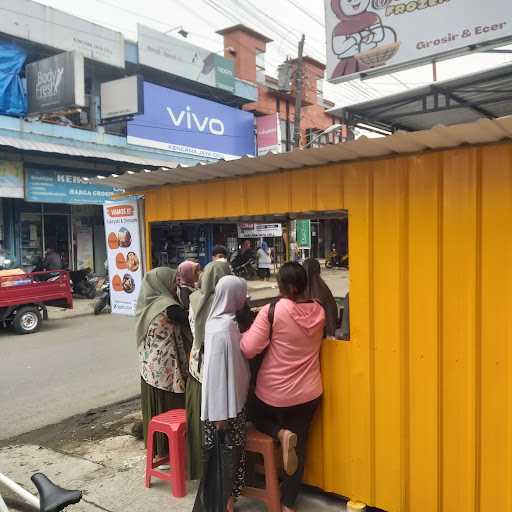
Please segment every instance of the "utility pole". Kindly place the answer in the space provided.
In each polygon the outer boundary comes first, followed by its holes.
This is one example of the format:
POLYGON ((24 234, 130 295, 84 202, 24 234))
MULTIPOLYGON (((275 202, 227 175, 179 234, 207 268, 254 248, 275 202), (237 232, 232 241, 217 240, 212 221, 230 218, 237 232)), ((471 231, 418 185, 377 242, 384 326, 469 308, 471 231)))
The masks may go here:
POLYGON ((303 34, 298 46, 298 54, 295 78, 295 93, 296 97, 295 106, 294 131, 294 144, 295 148, 300 148, 300 138, 301 110, 303 86, 303 52, 305 40, 305 35, 303 34))

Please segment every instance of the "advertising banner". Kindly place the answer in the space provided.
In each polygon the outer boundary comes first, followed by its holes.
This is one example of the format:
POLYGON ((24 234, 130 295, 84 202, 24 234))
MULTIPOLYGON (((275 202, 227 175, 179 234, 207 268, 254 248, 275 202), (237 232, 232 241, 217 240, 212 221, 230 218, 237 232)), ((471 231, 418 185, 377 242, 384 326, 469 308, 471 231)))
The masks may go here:
POLYGON ((20 162, 4 161, 0 161, 0 197, 17 198, 24 198, 24 183, 23 164, 20 162))
POLYGON ((56 112, 61 112, 74 107, 85 107, 84 57, 77 52, 66 52, 27 65, 26 70, 28 101, 28 114, 34 114, 56 112))
POLYGON ((233 61, 210 51, 191 44, 183 40, 157 31, 143 25, 138 24, 138 42, 139 64, 163 71, 233 93, 235 89, 235 77, 233 61))
POLYGON ((104 218, 107 248, 112 314, 135 315, 136 304, 142 281, 142 260, 138 203, 137 199, 126 198, 126 200, 115 202, 109 202, 104 205, 104 218))
POLYGON ((311 222, 308 218, 307 220, 296 220, 296 242, 298 247, 302 249, 311 249, 311 222))
POLYGON ((102 120, 116 119, 122 117, 143 113, 143 78, 139 75, 135 75, 129 77, 102 83, 100 89, 101 106, 100 111, 102 120))
POLYGON ((189 154, 207 158, 226 159, 255 154, 254 117, 251 113, 146 82, 144 82, 144 114, 137 116, 132 120, 128 121, 127 136, 128 143, 189 154))
POLYGON ((256 126, 257 140, 258 156, 264 155, 271 151, 276 152, 281 152, 281 135, 279 115, 277 112, 273 114, 256 117, 256 126))
POLYGON ((124 69, 125 64, 124 55, 124 36, 120 33, 66 13, 30 0, 0 0, 0 32, 16 37, 54 48, 66 51, 77 50, 87 58, 124 69))
POLYGON ((278 237, 282 237, 282 225, 279 223, 242 223, 237 225, 238 231, 238 238, 257 238, 278 237))
POLYGON ((26 189, 25 200, 31 202, 38 202, 68 204, 93 204, 100 205, 112 197, 115 192, 121 191, 108 186, 94 185, 82 178, 83 174, 79 172, 28 168, 26 171, 26 189))
POLYGON ((357 3, 351 0, 324 0, 325 10, 327 49, 327 79, 333 82, 339 82, 356 78, 362 73, 368 73, 376 70, 388 73, 423 63, 446 58, 484 46, 496 46, 512 39, 512 1, 488 0, 484 2, 477 0, 362 0, 357 3))

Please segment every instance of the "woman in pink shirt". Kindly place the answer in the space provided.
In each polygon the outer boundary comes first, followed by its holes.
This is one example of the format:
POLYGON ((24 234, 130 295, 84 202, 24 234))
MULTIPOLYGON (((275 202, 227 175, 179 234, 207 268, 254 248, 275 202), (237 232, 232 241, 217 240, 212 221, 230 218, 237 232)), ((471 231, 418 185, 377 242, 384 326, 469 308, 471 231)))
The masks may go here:
POLYGON ((272 307, 268 305, 261 310, 250 329, 242 336, 241 349, 246 358, 251 359, 264 352, 263 361, 258 372, 253 409, 253 422, 258 430, 271 436, 281 443, 284 466, 286 474, 282 491, 283 512, 293 512, 303 475, 308 431, 323 391, 322 387, 319 355, 325 326, 325 311, 318 302, 303 299, 308 277, 304 269, 299 263, 285 263, 278 274, 280 297, 274 307, 273 318, 269 311, 272 307))

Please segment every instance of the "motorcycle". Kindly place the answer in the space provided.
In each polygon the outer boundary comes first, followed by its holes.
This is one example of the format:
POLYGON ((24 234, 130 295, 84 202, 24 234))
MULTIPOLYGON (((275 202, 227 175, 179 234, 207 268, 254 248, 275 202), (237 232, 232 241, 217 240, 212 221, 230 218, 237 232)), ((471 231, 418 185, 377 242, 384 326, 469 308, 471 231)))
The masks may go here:
POLYGON ((93 275, 90 268, 83 269, 74 271, 70 271, 70 276, 72 284, 73 296, 80 296, 89 299, 94 299, 96 296, 96 285, 97 279, 93 277, 93 275))
POLYGON ((238 251, 235 251, 232 255, 230 261, 233 273, 235 276, 243 278, 247 280, 253 279, 257 277, 256 261, 252 257, 246 261, 242 262, 238 251))
MULTIPOLYGON (((81 270, 69 271, 71 288, 72 288, 72 293, 74 297, 80 297, 90 299, 94 299, 96 296, 96 285, 97 279, 94 277, 90 268, 82 269, 81 270)), ((58 271, 54 273, 51 272, 37 277, 36 280, 45 281, 57 279, 59 275, 58 271)), ((45 267, 43 258, 39 258, 31 272, 44 272, 47 270, 45 267)))
POLYGON ((94 308, 94 315, 98 315, 108 306, 110 309, 110 281, 107 276, 101 288, 101 293, 96 302, 94 308))

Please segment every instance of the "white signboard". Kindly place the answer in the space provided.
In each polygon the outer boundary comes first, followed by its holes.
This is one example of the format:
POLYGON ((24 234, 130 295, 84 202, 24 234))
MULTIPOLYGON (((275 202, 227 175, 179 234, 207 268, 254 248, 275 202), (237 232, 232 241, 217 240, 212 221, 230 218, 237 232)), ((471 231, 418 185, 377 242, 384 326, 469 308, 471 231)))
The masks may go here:
POLYGON ((77 269, 94 269, 94 260, 93 237, 92 227, 88 226, 77 226, 76 231, 77 262, 77 269))
POLYGON ((211 51, 191 44, 181 39, 167 35, 138 23, 138 46, 139 64, 163 71, 211 86, 219 88, 233 93, 235 89, 234 82, 234 62, 211 51))
POLYGON ((327 52, 327 78, 334 83, 356 78, 361 74, 376 71, 388 73, 422 63, 438 60, 469 51, 477 46, 496 46, 512 39, 512 2, 505 0, 403 0, 362 0, 356 3, 352 0, 325 0, 327 52))
POLYGON ((53 8, 28 0, 0 0, 0 32, 58 49, 69 51, 76 50, 82 53, 87 58, 121 68, 125 67, 124 52, 124 39, 122 34, 95 24, 53 8))
POLYGON ((0 197, 19 198, 24 198, 24 178, 23 165, 21 162, 7 161, 0 161, 0 197))
POLYGON ((238 225, 238 238, 259 238, 282 237, 282 225, 279 223, 242 223, 238 225))
POLYGON ((144 110, 143 95, 143 81, 141 75, 136 75, 103 83, 102 82, 100 91, 101 103, 101 120, 118 118, 138 114, 142 114, 144 110))
POLYGON ((107 247, 112 313, 117 314, 134 315, 138 296, 141 287, 142 275, 142 259, 140 233, 138 202, 134 199, 128 199, 125 201, 109 202, 104 205, 104 217, 107 247))

